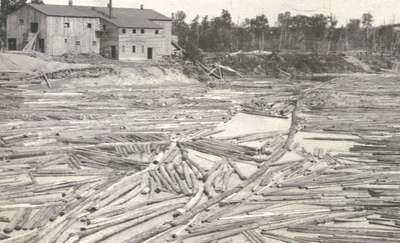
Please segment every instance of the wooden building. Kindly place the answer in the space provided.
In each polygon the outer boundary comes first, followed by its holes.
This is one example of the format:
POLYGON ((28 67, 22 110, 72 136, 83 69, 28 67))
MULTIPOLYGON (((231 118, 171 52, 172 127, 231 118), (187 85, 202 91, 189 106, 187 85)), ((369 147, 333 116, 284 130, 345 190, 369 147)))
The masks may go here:
POLYGON ((159 59, 172 53, 171 41, 172 37, 172 23, 171 19, 153 10, 141 8, 137 9, 129 8, 123 8, 79 6, 73 6, 70 0, 70 5, 26 4, 7 16, 7 42, 8 50, 21 50, 29 43, 35 42, 34 49, 50 55, 61 55, 65 53, 98 53, 106 57, 121 60, 136 60, 159 59))

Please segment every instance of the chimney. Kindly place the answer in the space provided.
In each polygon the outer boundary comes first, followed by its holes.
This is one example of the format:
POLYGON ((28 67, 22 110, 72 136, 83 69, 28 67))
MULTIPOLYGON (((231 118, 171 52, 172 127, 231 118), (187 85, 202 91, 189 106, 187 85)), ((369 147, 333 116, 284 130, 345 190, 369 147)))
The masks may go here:
POLYGON ((73 0, 69 0, 68 3, 69 6, 73 6, 73 0))
POLYGON ((140 6, 141 11, 142 10, 144 9, 144 5, 142 3, 140 6))
POLYGON ((108 9, 109 7, 109 18, 112 18, 112 0, 109 0, 108 9))

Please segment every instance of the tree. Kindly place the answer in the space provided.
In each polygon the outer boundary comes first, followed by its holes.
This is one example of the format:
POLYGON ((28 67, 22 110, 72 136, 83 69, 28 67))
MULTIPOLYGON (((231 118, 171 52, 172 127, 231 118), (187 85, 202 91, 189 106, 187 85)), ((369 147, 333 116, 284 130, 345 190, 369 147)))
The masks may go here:
POLYGON ((250 19, 250 28, 251 30, 255 35, 258 40, 259 45, 258 46, 260 51, 263 50, 264 50, 265 36, 265 32, 267 31, 269 27, 268 22, 268 18, 263 14, 261 15, 259 15, 252 19, 250 19))
POLYGON ((308 21, 306 31, 307 31, 307 35, 311 38, 311 42, 312 50, 314 53, 318 53, 319 49, 319 43, 323 38, 325 34, 325 32, 327 28, 328 22, 328 18, 322 14, 317 14, 307 19, 308 21))
POLYGON ((186 49, 186 50, 190 56, 191 59, 194 60, 198 59, 200 57, 199 44, 200 35, 199 32, 199 16, 196 16, 192 21, 190 25, 190 28, 188 34, 187 41, 184 45, 186 49))
POLYGON ((336 33, 336 26, 338 23, 338 22, 335 16, 331 15, 327 17, 327 22, 328 24, 327 29, 326 38, 328 41, 328 52, 332 50, 331 49, 332 41, 335 41, 337 36, 335 35, 336 33))
POLYGON ((363 38, 361 32, 361 19, 350 19, 349 23, 346 26, 345 33, 345 37, 346 43, 347 45, 350 41, 352 47, 357 49, 361 48, 363 44, 362 40, 363 38))
POLYGON ((373 17, 371 13, 364 13, 362 16, 362 22, 363 28, 371 28, 374 21, 373 17))
POLYGON ((235 35, 237 42, 237 46, 238 50, 251 50, 252 48, 253 38, 253 34, 250 29, 250 19, 246 18, 244 22, 239 26, 236 27, 236 32, 235 30, 236 35, 235 35))
POLYGON ((199 47, 204 50, 209 50, 211 47, 210 41, 211 37, 210 22, 208 18, 208 16, 204 16, 202 19, 199 29, 199 47))
POLYGON ((370 33, 370 29, 372 28, 373 18, 372 14, 370 13, 364 13, 362 16, 362 20, 361 20, 363 28, 364 28, 365 34, 364 42, 364 46, 367 50, 371 50, 373 47, 373 38, 371 38, 370 33))
POLYGON ((214 33, 216 36, 218 41, 215 43, 218 51, 228 51, 232 50, 233 30, 233 24, 231 15, 228 11, 223 9, 220 17, 215 18, 214 21, 214 33))
POLYGON ((185 21, 186 17, 186 13, 182 11, 179 11, 174 14, 173 13, 172 24, 172 34, 177 36, 178 38, 178 44, 183 47, 184 47, 186 42, 187 42, 187 39, 189 31, 189 27, 187 23, 185 21))
POLYGON ((280 28, 280 32, 279 45, 278 49, 281 50, 284 45, 285 47, 286 40, 287 42, 288 30, 291 18, 291 13, 287 11, 288 12, 278 14, 278 25, 280 28))
POLYGON ((360 29, 361 25, 361 20, 359 19, 350 19, 350 20, 346 27, 350 30, 353 31, 358 31, 360 29))

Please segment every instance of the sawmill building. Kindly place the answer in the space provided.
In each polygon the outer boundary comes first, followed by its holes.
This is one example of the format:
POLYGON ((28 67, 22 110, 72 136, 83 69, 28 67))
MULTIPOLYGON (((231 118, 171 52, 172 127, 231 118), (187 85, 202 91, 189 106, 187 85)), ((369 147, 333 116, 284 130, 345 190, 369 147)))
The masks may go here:
POLYGON ((139 8, 113 8, 111 4, 107 7, 73 6, 71 0, 69 5, 26 4, 7 16, 7 44, 8 50, 22 50, 28 48, 51 55, 61 55, 67 53, 97 53, 109 58, 121 60, 139 60, 158 59, 171 54, 172 50, 171 42, 172 38, 172 22, 170 18, 150 9, 144 9, 143 5, 139 8))

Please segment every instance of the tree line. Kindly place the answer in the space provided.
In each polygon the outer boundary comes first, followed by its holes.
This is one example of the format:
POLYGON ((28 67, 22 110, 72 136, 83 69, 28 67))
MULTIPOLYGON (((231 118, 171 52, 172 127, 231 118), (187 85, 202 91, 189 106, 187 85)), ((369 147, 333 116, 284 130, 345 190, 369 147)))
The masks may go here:
POLYGON ((289 12, 282 13, 278 15, 276 26, 270 26, 268 17, 262 14, 251 18, 246 18, 242 23, 234 23, 231 14, 226 10, 222 10, 221 15, 213 18, 206 16, 203 17, 197 16, 189 22, 184 11, 179 11, 173 14, 173 34, 177 36, 179 44, 189 53, 192 58, 198 58, 202 51, 207 52, 226 52, 262 50, 270 50, 275 51, 285 49, 305 51, 309 51, 317 53, 341 50, 358 49, 366 49, 371 47, 371 36, 372 31, 373 17, 370 13, 364 13, 360 19, 353 19, 345 26, 338 27, 338 20, 332 15, 316 14, 311 16, 301 15, 293 15, 289 12))

